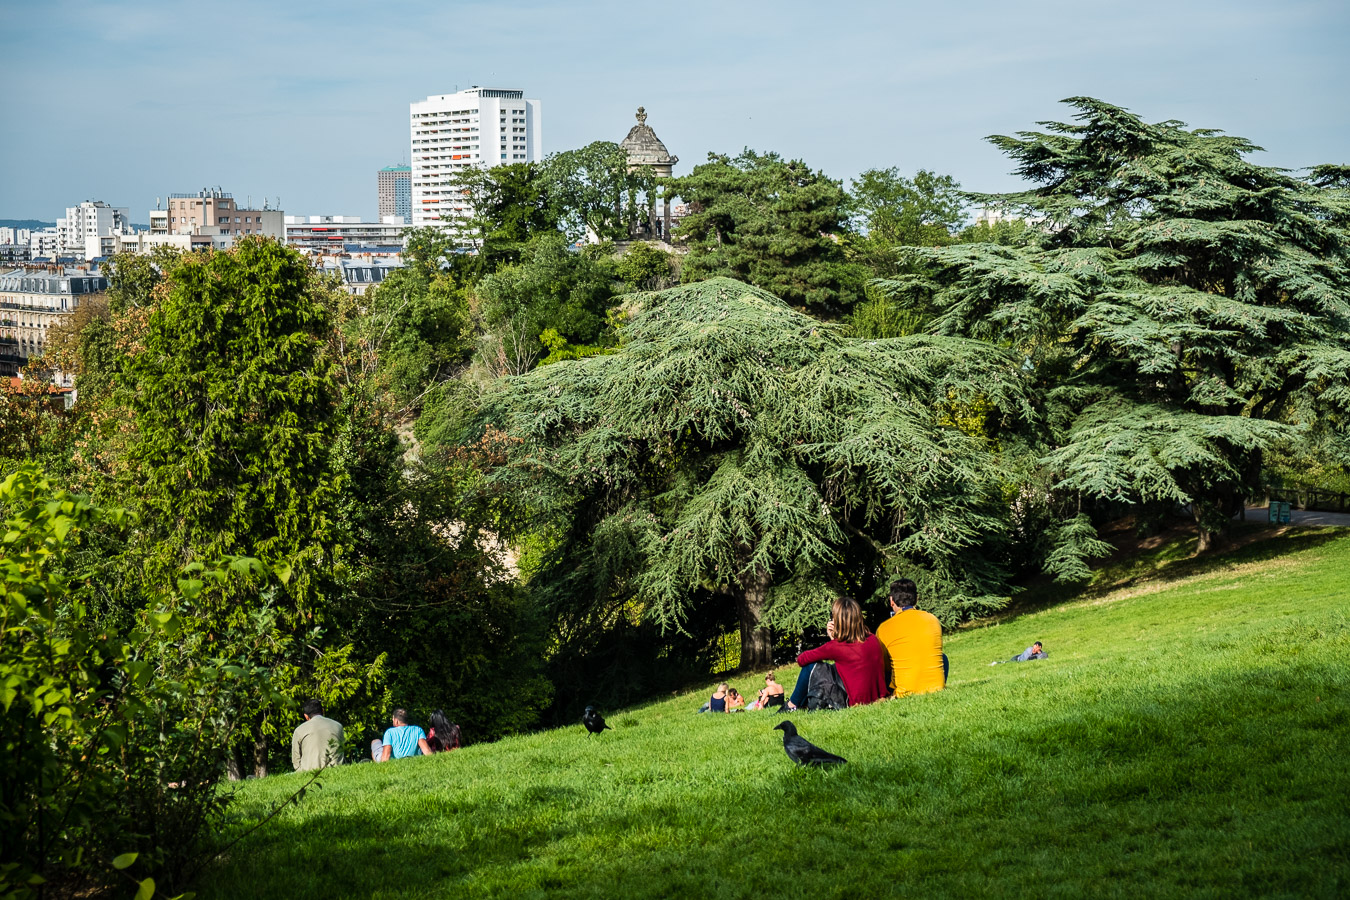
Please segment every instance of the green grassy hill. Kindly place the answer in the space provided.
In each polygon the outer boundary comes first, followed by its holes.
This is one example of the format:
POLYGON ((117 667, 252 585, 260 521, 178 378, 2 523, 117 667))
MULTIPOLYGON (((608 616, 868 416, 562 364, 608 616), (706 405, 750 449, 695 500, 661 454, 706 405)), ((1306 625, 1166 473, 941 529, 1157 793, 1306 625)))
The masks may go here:
MULTIPOLYGON (((943 693, 836 712, 792 715, 804 736, 850 760, 832 771, 797 770, 782 754, 777 712, 695 716, 707 689, 609 716, 615 730, 590 739, 579 725, 423 759, 345 767, 323 776, 323 787, 236 847, 201 887, 205 897, 316 898, 351 897, 711 897, 1234 896, 1345 897, 1350 885, 1350 533, 1306 531, 1252 544, 1221 557, 1192 562, 1173 544, 1105 569, 1093 589, 1050 606, 1048 595, 1021 598, 1025 613, 948 637, 952 679, 943 693), (991 667, 1036 639, 1044 640, 1049 660, 991 667)), ((236 812, 255 816, 303 783, 290 774, 243 786, 236 812)), ((779 679, 790 686, 796 670, 784 668, 779 679)))

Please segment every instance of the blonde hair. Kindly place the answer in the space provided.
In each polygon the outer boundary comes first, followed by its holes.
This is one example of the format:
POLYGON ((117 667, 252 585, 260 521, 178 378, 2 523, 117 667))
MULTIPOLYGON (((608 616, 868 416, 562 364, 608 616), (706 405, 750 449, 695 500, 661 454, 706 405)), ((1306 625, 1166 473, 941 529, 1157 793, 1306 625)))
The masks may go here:
POLYGON ((835 600, 832 606, 832 616, 835 628, 834 639, 846 643, 856 643, 865 640, 869 633, 859 604, 852 597, 842 596, 835 600))

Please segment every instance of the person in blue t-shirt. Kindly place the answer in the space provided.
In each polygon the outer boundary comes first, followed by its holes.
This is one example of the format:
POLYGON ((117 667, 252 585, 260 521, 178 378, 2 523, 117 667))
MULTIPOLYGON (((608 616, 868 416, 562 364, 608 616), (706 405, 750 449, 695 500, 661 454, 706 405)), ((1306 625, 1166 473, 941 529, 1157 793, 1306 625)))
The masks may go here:
POLYGON ((401 708, 394 710, 391 716, 393 726, 384 733, 380 761, 386 761, 392 758, 399 759, 419 755, 432 755, 424 730, 419 726, 409 724, 407 711, 401 708))

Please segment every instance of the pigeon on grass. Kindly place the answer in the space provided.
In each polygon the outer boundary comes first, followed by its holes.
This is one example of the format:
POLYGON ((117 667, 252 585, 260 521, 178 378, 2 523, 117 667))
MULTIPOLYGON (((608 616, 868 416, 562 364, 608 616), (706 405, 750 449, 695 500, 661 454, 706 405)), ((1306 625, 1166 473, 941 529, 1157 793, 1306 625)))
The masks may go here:
POLYGON ((588 731, 592 735, 598 734, 607 729, 612 730, 612 727, 607 725, 602 715, 598 712, 594 706, 586 706, 582 719, 583 724, 588 731))
POLYGON ((828 752, 814 745, 798 735, 795 725, 790 721, 786 720, 775 726, 775 730, 784 731, 783 742, 785 752, 790 759, 799 765, 807 765, 838 764, 847 762, 844 758, 828 752))

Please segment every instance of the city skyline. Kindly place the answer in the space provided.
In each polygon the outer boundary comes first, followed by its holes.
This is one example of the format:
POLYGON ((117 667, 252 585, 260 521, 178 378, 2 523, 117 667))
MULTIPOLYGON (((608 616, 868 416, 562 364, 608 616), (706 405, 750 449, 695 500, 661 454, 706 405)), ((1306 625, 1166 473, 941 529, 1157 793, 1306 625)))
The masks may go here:
POLYGON ((594 3, 561 6, 539 2, 403 4, 395 16, 349 2, 270 5, 244 0, 225 9, 169 4, 57 0, 46 4, 16 4, 7 13, 9 61, 25 116, 0 145, 0 160, 13 175, 0 182, 0 218, 54 220, 71 206, 90 199, 129 209, 131 222, 143 222, 156 197, 218 185, 240 198, 278 198, 287 213, 376 216, 378 168, 409 162, 408 106, 419 99, 476 85, 518 88, 548 107, 544 154, 623 137, 639 104, 686 173, 712 152, 777 151, 845 181, 869 167, 927 168, 955 176, 967 189, 997 191, 1018 186, 1008 161, 982 138, 1066 117, 1061 98, 1086 94, 1128 107, 1150 121, 1174 119, 1247 137, 1265 148, 1258 161, 1292 168, 1345 160, 1350 131, 1337 90, 1350 69, 1343 51, 1350 11, 1334 3, 1137 3, 1125 8, 1041 1, 1017 7, 977 1, 946 11, 910 3, 857 3, 824 17, 818 5, 788 2, 688 3, 677 9, 594 3))

